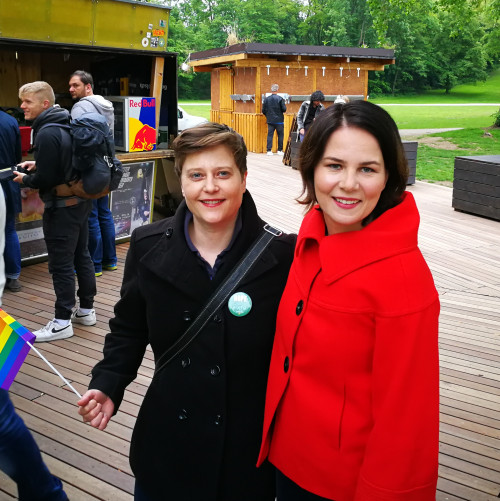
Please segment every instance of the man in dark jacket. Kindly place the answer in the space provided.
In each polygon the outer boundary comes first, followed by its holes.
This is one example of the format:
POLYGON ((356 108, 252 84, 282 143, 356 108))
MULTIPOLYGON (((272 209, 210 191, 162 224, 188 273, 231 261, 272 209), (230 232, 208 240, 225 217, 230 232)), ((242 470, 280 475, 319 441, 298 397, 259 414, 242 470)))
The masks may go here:
POLYGON ((304 101, 301 106, 297 115, 297 122, 301 143, 308 129, 321 111, 322 111, 326 108, 322 103, 325 99, 323 92, 318 90, 311 94, 309 101, 304 101))
MULTIPOLYGON (((103 270, 113 271, 117 269, 117 260, 115 240, 115 229, 113 217, 109 205, 109 194, 92 201, 92 208, 89 218, 89 251, 94 265, 96 277, 101 276, 103 270)), ((112 134, 114 130, 114 109, 112 103, 101 96, 93 93, 93 79, 90 73, 78 69, 71 76, 69 82, 69 91, 73 99, 77 101, 72 108, 71 113, 72 119, 76 119, 90 112, 96 112, 104 116, 112 134)))
MULTIPOLYGON (((1 186, 5 197, 6 213, 4 259, 5 263, 6 289, 16 293, 22 289, 19 279, 21 270, 21 256, 19 240, 15 227, 15 223, 16 215, 22 210, 21 203, 20 189, 19 185, 10 180, 1 181, 1 186)), ((5 112, 0 111, 0 168, 12 167, 21 161, 21 142, 19 129, 17 121, 5 112)))
POLYGON ((72 167, 72 145, 70 133, 65 127, 69 125, 69 112, 55 105, 55 97, 52 87, 45 82, 39 81, 23 85, 18 92, 27 121, 32 121, 34 152, 35 161, 25 162, 20 165, 30 173, 16 172, 15 181, 31 188, 39 189, 40 198, 44 202, 43 229, 48 256, 48 267, 52 277, 56 297, 55 308, 55 317, 45 326, 34 332, 37 342, 68 338, 73 335, 72 321, 85 325, 95 325, 96 319, 93 303, 96 290, 94 269, 87 246, 88 240, 88 218, 91 207, 91 201, 74 196, 60 197, 56 195, 55 188, 64 183, 72 167), (78 294, 80 302, 79 308, 72 312, 75 305, 74 280, 75 269, 78 280, 78 294))
POLYGON ((267 155, 273 155, 272 148, 274 133, 276 129, 278 140, 278 155, 283 155, 284 118, 284 113, 286 110, 285 100, 277 94, 279 88, 278 84, 273 84, 271 87, 271 95, 265 98, 262 108, 262 112, 266 117, 268 127, 267 146, 267 155))

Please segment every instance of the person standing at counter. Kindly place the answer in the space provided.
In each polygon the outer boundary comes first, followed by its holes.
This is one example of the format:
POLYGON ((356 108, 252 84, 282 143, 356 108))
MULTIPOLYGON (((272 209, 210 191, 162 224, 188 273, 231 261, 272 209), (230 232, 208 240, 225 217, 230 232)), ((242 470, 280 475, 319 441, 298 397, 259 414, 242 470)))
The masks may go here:
POLYGON ((334 104, 319 115, 306 136, 300 152, 300 169, 304 186, 302 203, 309 208, 299 232, 293 265, 280 303, 268 385, 260 463, 266 458, 277 468, 277 501, 333 500, 338 501, 435 501, 438 472, 439 420, 439 381, 438 336, 439 299, 431 273, 418 247, 419 213, 412 194, 405 192, 408 168, 397 126, 385 110, 369 102, 356 101, 348 104, 334 104))
POLYGON ((221 285, 256 240, 267 234, 252 198, 246 190, 247 150, 242 137, 227 126, 211 122, 186 130, 174 140, 175 166, 185 198, 174 216, 134 230, 126 261, 122 289, 104 346, 104 358, 93 369, 89 389, 78 403, 83 420, 102 430, 119 408, 126 386, 134 380, 148 344, 153 350, 157 370, 141 406, 131 441, 130 460, 136 478, 135 501, 192 500, 219 501, 275 501, 275 473, 269 464, 256 468, 262 425, 265 391, 277 309, 292 259, 295 236, 281 235, 274 238, 223 305, 213 309, 197 337, 164 366, 160 362, 205 307, 208 299, 221 285))
POLYGON ((43 80, 24 84, 19 90, 19 96, 26 120, 32 122, 33 136, 34 161, 23 162, 19 165, 29 170, 29 174, 17 172, 14 181, 30 188, 38 189, 40 197, 44 203, 43 224, 44 239, 47 247, 49 272, 52 276, 56 298, 54 319, 48 322, 46 326, 34 332, 37 342, 65 339, 73 335, 72 321, 85 325, 93 325, 97 322, 93 307, 96 285, 93 266, 88 249, 88 216, 92 206, 91 201, 74 196, 58 197, 52 193, 55 187, 65 182, 67 172, 72 172, 72 143, 69 131, 57 124, 64 126, 69 124, 69 112, 55 104, 55 96, 52 87, 43 80), (74 312, 75 300, 75 270, 78 281, 79 306, 74 312))
MULTIPOLYGON (((103 270, 113 271, 117 269, 117 260, 115 238, 115 229, 113 217, 109 205, 109 194, 92 201, 92 208, 89 218, 89 251, 94 264, 95 276, 101 276, 103 270)), ((93 79, 91 74, 81 70, 77 70, 70 76, 69 89, 72 99, 78 100, 73 106, 71 112, 72 119, 76 119, 86 113, 95 112, 103 115, 112 133, 114 132, 114 109, 112 103, 101 96, 93 93, 93 79)))
POLYGON ((325 99, 323 92, 318 90, 311 94, 310 99, 303 102, 297 115, 297 123, 300 140, 302 143, 306 133, 320 112, 324 111, 325 107, 322 103, 325 99))
POLYGON ((284 114, 287 108, 286 107, 285 101, 278 93, 279 88, 278 84, 273 84, 271 87, 271 94, 265 98, 262 107, 262 112, 265 117, 268 126, 267 145, 267 155, 273 155, 272 150, 274 131, 276 131, 278 141, 277 152, 278 155, 283 155, 284 125, 284 114))

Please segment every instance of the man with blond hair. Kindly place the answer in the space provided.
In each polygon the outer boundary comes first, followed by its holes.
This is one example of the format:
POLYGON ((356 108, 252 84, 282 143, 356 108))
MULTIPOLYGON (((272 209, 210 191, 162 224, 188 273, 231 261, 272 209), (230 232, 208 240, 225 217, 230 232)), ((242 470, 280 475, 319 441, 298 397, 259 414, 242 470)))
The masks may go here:
POLYGON ((68 338, 73 335, 72 321, 85 325, 93 325, 97 322, 93 303, 96 292, 96 285, 93 266, 87 246, 88 238, 88 217, 92 206, 91 201, 74 196, 57 196, 55 187, 65 183, 72 168, 72 142, 69 130, 69 112, 55 104, 54 90, 47 82, 37 81, 22 86, 19 91, 19 96, 26 121, 32 122, 34 155, 35 161, 24 162, 20 164, 28 173, 16 172, 15 181, 31 188, 38 189, 40 197, 44 203, 43 226, 44 237, 47 249, 49 272, 52 276, 56 298, 54 319, 48 322, 46 326, 34 332, 37 342, 68 338), (73 311, 75 304, 75 270, 78 281, 79 308, 73 311))

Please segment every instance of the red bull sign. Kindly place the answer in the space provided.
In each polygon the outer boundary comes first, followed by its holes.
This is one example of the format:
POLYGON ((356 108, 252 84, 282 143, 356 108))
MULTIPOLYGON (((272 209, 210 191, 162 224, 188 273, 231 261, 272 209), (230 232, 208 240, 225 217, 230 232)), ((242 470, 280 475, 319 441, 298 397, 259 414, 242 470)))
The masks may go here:
POLYGON ((128 143, 130 152, 139 151, 150 151, 156 149, 156 107, 155 98, 149 97, 129 97, 126 102, 128 119, 128 125, 129 139, 128 143))

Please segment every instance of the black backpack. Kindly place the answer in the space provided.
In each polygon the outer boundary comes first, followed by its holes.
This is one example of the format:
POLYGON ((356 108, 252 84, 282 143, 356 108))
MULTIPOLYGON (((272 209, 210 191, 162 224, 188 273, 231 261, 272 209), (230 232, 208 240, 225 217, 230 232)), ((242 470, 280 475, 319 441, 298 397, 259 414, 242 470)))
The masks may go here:
POLYGON ((70 171, 65 174, 65 183, 56 186, 53 191, 57 197, 76 196, 87 199, 94 199, 99 198, 118 188, 123 174, 123 168, 121 163, 115 156, 114 140, 106 120, 101 114, 94 112, 89 112, 76 119, 72 120, 69 125, 50 123, 43 125, 40 129, 50 126, 55 126, 69 130, 72 138, 72 163, 70 171))

